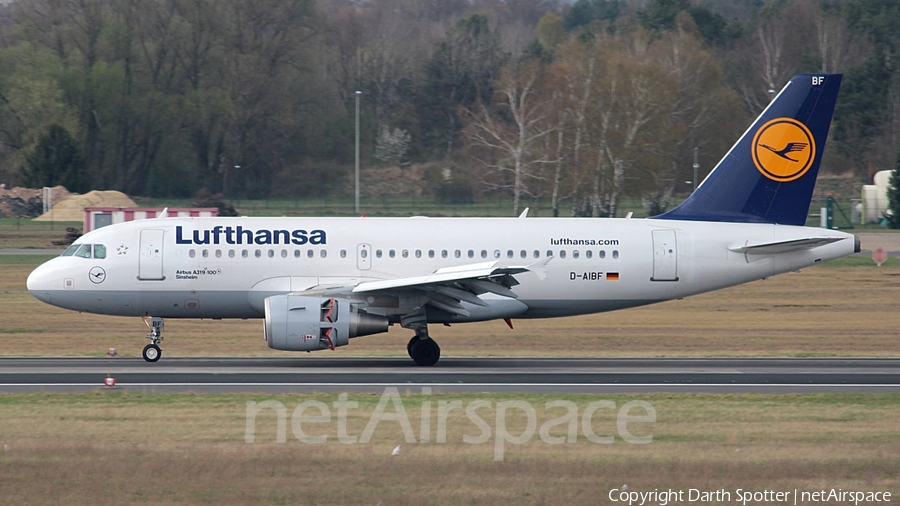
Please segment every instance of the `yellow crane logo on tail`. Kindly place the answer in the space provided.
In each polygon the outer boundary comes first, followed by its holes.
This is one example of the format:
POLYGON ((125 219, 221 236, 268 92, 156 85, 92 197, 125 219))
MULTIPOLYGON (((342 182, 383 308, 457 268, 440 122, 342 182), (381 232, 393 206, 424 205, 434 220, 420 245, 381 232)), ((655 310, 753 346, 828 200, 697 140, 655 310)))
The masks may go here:
POLYGON ((792 118, 783 117, 774 119, 767 122, 756 132, 752 145, 752 158, 755 166, 762 174, 772 180, 780 182, 790 182, 802 177, 812 165, 816 154, 816 147, 814 138, 809 129, 802 123, 792 118))

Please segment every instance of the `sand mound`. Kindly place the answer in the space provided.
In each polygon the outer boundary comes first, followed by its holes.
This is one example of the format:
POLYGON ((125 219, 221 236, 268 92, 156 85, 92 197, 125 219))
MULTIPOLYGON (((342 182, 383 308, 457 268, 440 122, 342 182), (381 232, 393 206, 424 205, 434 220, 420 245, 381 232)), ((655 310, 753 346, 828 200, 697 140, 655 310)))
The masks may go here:
POLYGON ((123 193, 118 191, 99 191, 95 190, 83 195, 73 195, 54 205, 52 210, 34 219, 34 221, 66 221, 72 221, 83 222, 83 210, 87 207, 137 207, 136 203, 123 193))

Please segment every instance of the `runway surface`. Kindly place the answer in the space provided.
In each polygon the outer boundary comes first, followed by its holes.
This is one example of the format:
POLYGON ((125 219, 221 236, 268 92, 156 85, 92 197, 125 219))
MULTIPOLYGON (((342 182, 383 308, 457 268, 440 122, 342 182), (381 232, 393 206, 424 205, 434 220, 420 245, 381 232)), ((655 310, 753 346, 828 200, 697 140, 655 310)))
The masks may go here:
POLYGON ((378 393, 391 386, 414 393, 426 386, 435 392, 633 393, 669 392, 748 393, 879 393, 900 392, 900 359, 817 359, 797 358, 775 359, 655 359, 503 358, 443 358, 434 368, 418 367, 408 358, 168 358, 164 356, 158 363, 147 363, 139 358, 0 358, 0 392, 46 391, 75 392, 101 389, 107 375, 115 378, 117 390, 149 392, 373 392, 378 393))

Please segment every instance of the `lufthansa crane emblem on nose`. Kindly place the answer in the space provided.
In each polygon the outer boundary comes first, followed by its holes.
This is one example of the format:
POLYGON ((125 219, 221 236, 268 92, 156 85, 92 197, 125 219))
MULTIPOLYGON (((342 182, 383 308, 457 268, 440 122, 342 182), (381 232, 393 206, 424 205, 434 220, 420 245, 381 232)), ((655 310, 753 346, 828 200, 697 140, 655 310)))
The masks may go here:
POLYGON ((101 267, 97 266, 90 269, 89 274, 90 281, 96 284, 100 284, 105 280, 106 276, 106 271, 101 267))

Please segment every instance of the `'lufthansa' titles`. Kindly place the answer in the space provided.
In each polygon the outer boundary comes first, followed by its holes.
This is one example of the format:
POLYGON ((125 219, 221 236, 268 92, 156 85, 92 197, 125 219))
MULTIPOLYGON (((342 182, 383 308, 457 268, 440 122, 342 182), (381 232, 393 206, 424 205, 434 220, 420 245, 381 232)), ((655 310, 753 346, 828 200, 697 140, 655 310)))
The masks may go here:
POLYGON ((211 229, 185 231, 182 226, 176 226, 176 244, 183 245, 231 244, 236 245, 263 245, 284 244, 303 245, 307 244, 316 245, 326 245, 326 232, 318 229, 309 231, 301 229, 289 230, 247 229, 241 226, 221 226, 217 225, 211 229))

